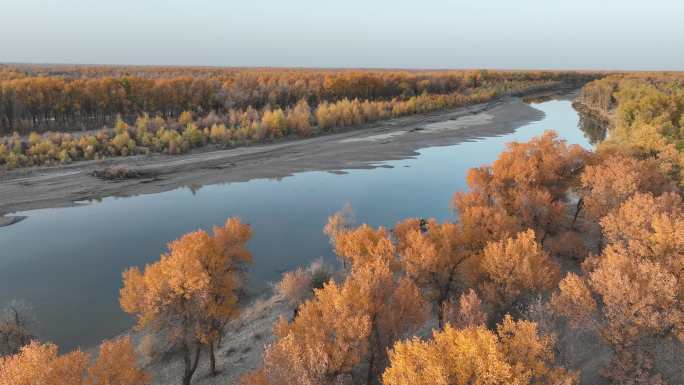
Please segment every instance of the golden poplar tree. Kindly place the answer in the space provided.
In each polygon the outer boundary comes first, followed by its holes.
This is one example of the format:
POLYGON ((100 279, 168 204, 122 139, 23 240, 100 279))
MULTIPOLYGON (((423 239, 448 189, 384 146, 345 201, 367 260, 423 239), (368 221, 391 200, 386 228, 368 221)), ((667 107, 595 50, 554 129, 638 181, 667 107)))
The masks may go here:
POLYGON ((601 155, 597 164, 587 166, 581 176, 581 188, 584 211, 591 220, 598 221, 613 210, 617 208, 634 194, 641 192, 650 192, 657 195, 667 191, 671 191, 674 187, 659 169, 658 164, 652 159, 641 160, 622 154, 613 154, 601 155))
POLYGON ((150 376, 139 368, 133 346, 130 337, 122 337, 117 339, 103 342, 100 346, 97 359, 88 369, 88 385, 146 385, 151 383, 150 376))
POLYGON ((559 279, 559 267, 543 249, 537 241, 533 229, 519 233, 514 237, 491 243, 485 248, 480 264, 481 280, 480 287, 485 300, 501 313, 508 312, 520 301, 530 294, 542 293, 555 287, 559 279))
POLYGON ((85 385, 85 373, 89 358, 86 353, 78 351, 59 356, 57 346, 53 344, 44 344, 34 341, 21 348, 20 352, 14 355, 0 358, 0 385, 85 385))
POLYGON ((552 306, 557 313, 570 319, 572 326, 591 326, 608 342, 615 352, 615 359, 606 372, 614 381, 622 381, 627 378, 644 377, 654 379, 658 376, 652 373, 653 351, 643 341, 674 337, 684 342, 684 302, 681 295, 684 281, 684 211, 680 197, 675 194, 665 194, 656 198, 649 194, 636 194, 624 202, 620 207, 604 217, 601 223, 607 244, 600 256, 588 259, 583 266, 587 272, 586 276, 568 275, 561 283, 559 292, 552 297, 552 306))
POLYGON ((466 193, 459 192, 454 196, 453 205, 457 210, 466 231, 474 227, 474 238, 478 233, 485 242, 499 239, 503 232, 517 231, 529 228, 533 229, 542 243, 549 235, 553 236, 562 229, 565 221, 565 209, 566 195, 569 188, 575 185, 589 155, 577 145, 568 145, 552 131, 547 131, 526 143, 509 143, 506 149, 492 165, 471 169, 467 179, 470 191, 466 193))
POLYGON ((401 266, 408 277, 412 279, 417 285, 426 290, 438 309, 438 316, 439 328, 443 326, 445 319, 445 306, 447 301, 463 287, 463 282, 466 277, 467 262, 470 255, 461 245, 461 233, 458 225, 453 223, 446 223, 440 224, 433 220, 429 220, 422 229, 417 219, 410 219, 402 223, 398 224, 395 229, 399 250, 401 266))
MULTIPOLYGON (((393 268, 397 266, 396 255, 396 248, 390 236, 389 231, 382 227, 375 229, 365 223, 355 229, 329 230, 336 254, 340 257, 346 266, 350 266, 353 269, 361 266, 365 264, 379 259, 384 261, 393 268)), ((329 222, 329 228, 333 228, 331 224, 337 217, 333 216, 329 222)))
POLYGON ((77 350, 63 355, 59 355, 57 346, 49 343, 45 344, 34 341, 23 347, 17 354, 0 358, 0 385, 150 385, 150 376, 141 369, 137 362, 131 341, 127 336, 111 341, 105 341, 100 345, 98 359, 91 360, 89 354, 77 350))
POLYGON ((423 341, 417 338, 395 344, 389 354, 390 364, 382 376, 383 385, 449 385, 486 384, 499 385, 556 384, 571 385, 577 382, 576 375, 554 365, 554 339, 550 336, 539 336, 536 324, 528 321, 513 321, 508 315, 497 328, 496 334, 482 326, 473 326, 458 330, 449 325, 442 330, 434 330, 432 340, 423 341))
POLYGON ((407 278, 396 278, 385 261, 376 259, 355 268, 342 285, 331 281, 315 292, 315 297, 301 306, 296 318, 291 323, 281 319, 275 327, 276 341, 265 349, 262 373, 250 375, 251 381, 275 385, 310 385, 334 382, 343 378, 353 378, 355 382, 372 383, 384 366, 386 358, 386 349, 404 334, 414 331, 426 321, 429 311, 418 288, 407 278))
POLYGON ((251 235, 251 229, 236 218, 229 218, 223 227, 214 227, 212 236, 201 230, 187 234, 169 244, 169 252, 161 257, 160 261, 146 266, 143 272, 134 267, 123 273, 124 285, 119 296, 123 310, 137 316, 137 328, 150 328, 154 330, 164 330, 180 344, 184 361, 183 384, 188 385, 197 367, 202 346, 206 346, 209 350, 212 374, 216 372, 214 355, 215 345, 226 322, 238 313, 237 290, 241 283, 241 277, 245 264, 251 262, 251 254, 245 246, 251 235))

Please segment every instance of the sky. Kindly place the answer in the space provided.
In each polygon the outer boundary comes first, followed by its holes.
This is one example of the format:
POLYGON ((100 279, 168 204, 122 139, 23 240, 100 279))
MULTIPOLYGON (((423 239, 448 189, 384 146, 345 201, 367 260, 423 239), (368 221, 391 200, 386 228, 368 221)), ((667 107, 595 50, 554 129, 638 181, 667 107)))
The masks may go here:
POLYGON ((427 68, 684 70, 684 1, 677 0, 399 0, 93 0, 0 0, 0 62, 168 65, 427 68))

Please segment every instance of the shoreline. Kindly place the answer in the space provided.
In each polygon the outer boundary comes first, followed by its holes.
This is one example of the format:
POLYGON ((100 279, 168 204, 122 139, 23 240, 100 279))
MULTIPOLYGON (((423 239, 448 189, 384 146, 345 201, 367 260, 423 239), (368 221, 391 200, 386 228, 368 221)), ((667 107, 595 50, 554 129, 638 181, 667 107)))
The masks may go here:
POLYGON ((28 217, 26 216, 16 216, 7 215, 3 216, 0 216, 0 228, 12 225, 22 221, 28 217))
POLYGON ((601 110, 592 107, 582 102, 580 98, 576 98, 572 103, 573 107, 581 114, 585 115, 599 122, 604 125, 606 129, 612 128, 614 119, 613 118, 612 113, 607 113, 601 110))
MULTIPOLYGON (((0 178, 0 227, 15 223, 8 214, 37 209, 75 206, 77 202, 99 199, 112 196, 121 197, 164 192, 183 187, 248 181, 253 179, 282 178, 301 172, 312 171, 343 172, 348 169, 367 169, 377 167, 376 163, 415 156, 420 148, 451 145, 488 136, 502 135, 511 132, 520 126, 541 119, 544 113, 521 101, 521 97, 506 97, 485 103, 449 110, 387 120, 304 139, 289 139, 273 143, 224 149, 206 149, 182 155, 145 155, 112 158, 96 161, 85 161, 67 165, 11 170, 0 178), (141 173, 147 177, 107 181, 91 175, 108 167, 124 167, 141 173)), ((555 92, 560 99, 571 97, 577 90, 562 89, 555 92)))

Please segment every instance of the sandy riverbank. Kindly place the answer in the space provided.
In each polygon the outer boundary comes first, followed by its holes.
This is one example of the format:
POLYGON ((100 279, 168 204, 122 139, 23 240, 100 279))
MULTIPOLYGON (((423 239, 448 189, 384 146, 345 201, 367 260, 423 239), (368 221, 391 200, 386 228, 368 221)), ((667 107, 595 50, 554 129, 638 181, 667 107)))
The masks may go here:
POLYGON ((156 155, 106 159, 101 161, 90 161, 61 166, 13 170, 0 177, 0 218, 6 226, 11 221, 1 215, 25 210, 72 205, 76 202, 112 196, 127 196, 162 192, 185 186, 197 186, 220 183, 245 181, 257 178, 281 178, 298 172, 318 170, 336 172, 346 169, 372 168, 374 163, 414 156, 418 149, 433 146, 450 145, 483 137, 509 133, 519 126, 541 119, 544 114, 517 98, 511 97, 445 112, 418 115, 379 122, 356 129, 348 129, 331 134, 298 140, 288 140, 276 143, 229 149, 196 152, 180 156, 156 155), (116 181, 106 181, 92 176, 92 172, 111 166, 122 166, 139 171, 149 177, 116 181))

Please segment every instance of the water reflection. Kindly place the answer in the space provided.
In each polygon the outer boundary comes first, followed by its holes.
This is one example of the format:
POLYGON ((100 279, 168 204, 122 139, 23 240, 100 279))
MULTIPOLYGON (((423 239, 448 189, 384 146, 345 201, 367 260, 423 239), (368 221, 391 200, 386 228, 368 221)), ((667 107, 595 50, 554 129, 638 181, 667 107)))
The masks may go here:
POLYGON ((578 113, 579 117, 579 127, 584 133, 587 138, 593 146, 606 139, 609 123, 603 119, 587 112, 580 112, 583 110, 577 109, 581 111, 578 113))

